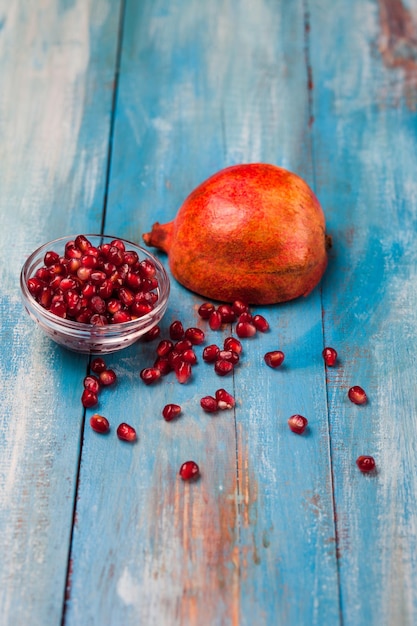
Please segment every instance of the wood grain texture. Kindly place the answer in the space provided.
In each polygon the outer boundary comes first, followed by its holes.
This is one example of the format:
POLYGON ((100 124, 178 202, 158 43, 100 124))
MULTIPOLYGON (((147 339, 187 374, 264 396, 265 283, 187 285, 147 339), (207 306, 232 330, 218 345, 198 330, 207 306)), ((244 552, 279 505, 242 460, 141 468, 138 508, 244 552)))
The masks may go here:
POLYGON ((416 338, 415 241, 417 188, 415 173, 416 148, 415 97, 411 88, 416 75, 412 59, 400 63, 400 56, 413 49, 417 14, 414 6, 399 2, 352 2, 344 11, 321 1, 311 3, 311 58, 314 74, 314 117, 313 134, 316 159, 317 190, 323 202, 335 243, 323 289, 325 341, 340 351, 339 367, 328 371, 328 390, 335 488, 341 591, 344 624, 413 624, 417 621, 415 588, 416 572, 416 530, 415 526, 416 474, 415 370, 413 352, 416 338), (364 476, 357 471, 355 460, 359 454, 374 454, 378 467, 376 475, 364 476), (354 384, 362 385, 368 393, 370 403, 361 407, 353 406, 347 399, 347 389, 354 384), (339 53, 330 57, 326 52, 336 47, 339 53), (325 18, 328 27, 324 33, 322 23, 325 18))
POLYGON ((80 401, 80 388, 86 367, 86 360, 58 348, 44 337, 24 312, 19 294, 19 272, 27 256, 39 245, 57 236, 100 229, 106 167, 114 66, 118 23, 107 4, 84 1, 70 3, 45 2, 37 3, 14 2, 0 10, 0 58, 2 85, 0 100, 0 204, 1 340, 0 367, 2 384, 1 399, 2 406, 0 472, 0 551, 2 555, 0 573, 0 611, 2 624, 59 624, 61 619, 68 559, 83 413, 80 401))

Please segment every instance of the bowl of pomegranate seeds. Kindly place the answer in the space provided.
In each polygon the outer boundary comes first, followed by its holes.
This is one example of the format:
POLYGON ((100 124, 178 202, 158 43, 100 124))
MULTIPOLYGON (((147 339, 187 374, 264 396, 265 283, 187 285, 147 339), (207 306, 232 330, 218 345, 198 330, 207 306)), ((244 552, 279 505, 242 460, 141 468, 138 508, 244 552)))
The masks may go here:
POLYGON ((65 347, 81 353, 109 353, 125 348, 156 327, 166 311, 170 289, 169 278, 162 263, 151 253, 134 243, 122 239, 104 235, 78 235, 56 239, 41 246, 28 257, 21 271, 20 283, 25 308, 30 316, 52 340, 65 347))

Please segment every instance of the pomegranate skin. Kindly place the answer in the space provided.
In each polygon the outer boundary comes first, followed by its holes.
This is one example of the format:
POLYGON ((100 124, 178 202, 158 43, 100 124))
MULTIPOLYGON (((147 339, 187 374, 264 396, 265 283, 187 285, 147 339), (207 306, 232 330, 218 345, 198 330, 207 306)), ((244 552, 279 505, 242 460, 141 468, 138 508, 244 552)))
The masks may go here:
POLYGON ((165 224, 154 223, 151 232, 143 235, 144 243, 167 252, 172 274, 183 286, 207 298, 227 302, 242 300, 250 304, 273 304, 308 295, 319 282, 327 266, 327 251, 330 239, 325 233, 325 217, 317 198, 303 179, 283 168, 271 164, 253 163, 232 166, 219 171, 195 188, 181 206, 174 220, 165 224))

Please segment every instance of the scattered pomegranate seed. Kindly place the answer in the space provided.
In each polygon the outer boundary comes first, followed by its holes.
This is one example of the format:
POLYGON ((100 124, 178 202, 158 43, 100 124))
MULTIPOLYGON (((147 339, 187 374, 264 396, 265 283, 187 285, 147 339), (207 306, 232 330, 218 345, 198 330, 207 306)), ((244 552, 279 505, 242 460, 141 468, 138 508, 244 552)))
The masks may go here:
POLYGON ((285 356, 283 352, 279 350, 274 350, 276 351, 271 351, 266 353, 264 356, 264 360, 267 365, 272 368, 276 368, 278 367, 283 363, 285 356))
POLYGON ((174 320, 176 321, 172 322, 169 328, 169 332, 171 339, 175 340, 179 340, 183 339, 184 335, 184 329, 182 323, 178 320, 174 320))
POLYGON ((354 403, 359 405, 364 404, 367 402, 367 396, 365 391, 359 386, 354 386, 349 389, 348 394, 349 399, 354 403))
POLYGON ((105 363, 104 359, 100 357, 97 357, 93 359, 91 363, 90 368, 94 373, 98 373, 98 374, 107 369, 106 363, 105 363))
POLYGON ((256 329, 261 332, 266 332, 268 331, 270 327, 268 322, 263 316, 258 314, 258 315, 253 316, 252 322, 256 329))
POLYGON ((156 325, 148 331, 141 337, 142 341, 147 342, 153 341, 159 337, 161 333, 161 328, 157 325, 156 325))
POLYGON ((209 324, 210 329, 214 331, 220 329, 222 324, 222 318, 220 313, 216 310, 214 310, 210 315, 208 322, 209 324))
POLYGON ((210 314, 215 310, 215 306, 212 303, 206 302, 199 307, 198 312, 199 316, 203 319, 208 320, 210 316, 210 314))
POLYGON ((195 365, 197 362, 197 356, 193 349, 186 349, 182 354, 182 360, 183 360, 191 364, 191 365, 195 365))
POLYGON ((190 341, 192 345, 199 345, 204 342, 205 338, 205 334, 201 329, 192 327, 191 328, 187 328, 185 332, 185 338, 190 341))
POLYGON ((255 326, 251 323, 247 321, 239 321, 236 326, 236 332, 239 338, 249 338, 255 335, 257 331, 255 326))
POLYGON ((205 347, 202 354, 202 357, 204 361, 209 363, 214 362, 218 359, 218 357, 220 350, 218 346, 214 344, 212 344, 205 347))
POLYGON ((165 339, 164 339, 162 340, 161 340, 156 349, 158 356, 163 357, 167 356, 173 348, 174 346, 173 342, 169 340, 165 339))
POLYGON ((211 413, 217 411, 219 409, 217 399, 211 396, 206 396, 202 398, 201 397, 200 404, 204 411, 211 413))
POLYGON ((149 385, 157 381, 161 376, 162 375, 160 370, 155 367, 149 367, 141 370, 140 374, 140 378, 142 379, 145 384, 149 385))
POLYGON ((374 458, 371 456, 362 455, 357 458, 356 463, 361 472, 365 472, 364 473, 373 471, 375 469, 376 465, 374 458))
POLYGON ((92 391, 88 389, 84 389, 83 393, 82 394, 81 401, 83 405, 85 408, 89 408, 95 406, 98 402, 98 395, 92 391))
POLYGON ((112 385, 116 382, 117 378, 116 373, 111 369, 107 369, 101 372, 100 371, 99 377, 100 383, 104 386, 108 386, 112 385))
POLYGON ((131 442, 135 441, 137 437, 136 430, 130 425, 126 423, 122 423, 118 426, 117 431, 117 435, 119 439, 129 442, 131 442))
POLYGON ((244 312, 247 312, 249 308, 247 304, 241 300, 237 300, 233 302, 232 307, 236 315, 240 315, 244 312))
POLYGON ((248 310, 241 313, 238 318, 238 322, 247 322, 251 323, 253 322, 253 318, 249 310, 248 310))
POLYGON ((325 347, 322 353, 323 358, 327 366, 334 366, 337 358, 337 354, 336 350, 330 347, 325 347))
POLYGON ((233 363, 225 360, 220 359, 215 362, 214 367, 215 372, 220 376, 224 376, 228 374, 233 371, 234 367, 233 363))
POLYGON ((233 396, 224 389, 222 388, 216 391, 215 394, 218 406, 219 409, 223 410, 228 409, 232 409, 235 405, 235 400, 233 396))
POLYGON ((165 420, 169 422, 179 415, 181 412, 181 406, 174 404, 171 403, 166 405, 165 406, 162 411, 162 414, 165 420))
POLYGON ((308 420, 304 417, 300 415, 294 415, 289 418, 288 423, 289 427, 291 431, 297 434, 302 434, 305 430, 308 424, 308 420))
POLYGON ((232 307, 233 306, 231 306, 227 304, 223 304, 225 305, 220 305, 217 309, 218 313, 220 313, 222 321, 222 323, 230 323, 234 322, 236 318, 236 314, 232 307))
POLYGON ((103 434, 108 432, 110 430, 110 426, 108 421, 107 418, 98 414, 94 414, 90 419, 90 425, 91 427, 95 432, 103 434))
POLYGON ((239 354, 235 352, 232 350, 220 350, 218 355, 218 359, 222 360, 229 361, 234 365, 238 363, 239 359, 239 354))
POLYGON ((191 363, 181 360, 179 360, 174 367, 175 374, 178 382, 182 384, 187 383, 190 378, 192 373, 191 368, 191 363))
POLYGON ((98 378, 93 375, 89 375, 84 378, 83 382, 84 388, 97 394, 100 390, 100 382, 98 378))
POLYGON ((169 358, 164 356, 165 357, 159 357, 155 360, 154 364, 154 368, 158 369, 160 372, 162 376, 164 376, 168 374, 168 373, 172 371, 172 367, 169 358))
POLYGON ((240 341, 236 338, 231 336, 227 337, 224 341, 224 349, 227 350, 231 350, 236 353, 240 355, 242 352, 242 345, 240 341))
POLYGON ((190 340, 186 339, 182 339, 175 343, 174 348, 177 352, 181 353, 181 354, 192 347, 193 345, 190 340))
POLYGON ((200 473, 199 466, 193 461, 187 461, 182 464, 180 469, 179 474, 182 479, 186 481, 197 478, 200 473))

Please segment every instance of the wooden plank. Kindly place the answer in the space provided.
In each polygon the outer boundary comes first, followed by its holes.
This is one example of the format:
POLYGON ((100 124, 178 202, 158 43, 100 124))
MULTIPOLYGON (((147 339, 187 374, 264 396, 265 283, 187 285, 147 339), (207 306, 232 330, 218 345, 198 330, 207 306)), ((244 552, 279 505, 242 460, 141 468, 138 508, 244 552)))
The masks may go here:
POLYGON ((105 2, 82 0, 69 3, 50 0, 29 4, 18 0, 2 8, 0 23, 0 62, 2 81, 0 100, 0 245, 2 350, 0 356, 2 399, 0 474, 0 554, 0 611, 2 624, 60 624, 64 597, 83 414, 80 397, 87 359, 62 350, 45 338, 24 312, 19 295, 19 272, 27 256, 39 245, 53 238, 67 234, 100 230, 106 172, 110 114, 118 29, 118 15, 105 2))
POLYGON ((417 573, 416 542, 416 375, 413 347, 416 341, 416 198, 416 43, 417 14, 415 4, 394 0, 367 2, 354 1, 344 5, 315 0, 311 3, 311 58, 314 86, 314 146, 316 158, 317 189, 329 218, 329 229, 334 238, 332 258, 324 289, 324 325, 326 341, 340 352, 339 366, 328 371, 329 403, 338 533, 343 624, 411 625, 417 623, 417 600, 415 582, 417 573), (362 385, 370 397, 367 406, 356 407, 347 400, 347 389, 354 384, 362 385), (377 475, 360 475, 354 461, 362 453, 376 457, 377 475))
MULTIPOLYGON (((155 344, 138 344, 109 360, 119 374, 119 384, 102 403, 113 429, 109 437, 100 438, 86 428, 72 558, 71 594, 66 610, 66 623, 135 624, 337 624, 339 611, 324 371, 321 357, 322 337, 320 291, 304 301, 265 310, 273 331, 245 343, 245 354, 234 379, 219 379, 201 359, 189 384, 181 386, 171 376, 151 388, 143 385, 138 376, 140 369, 153 361, 155 344), (199 409, 199 398, 223 385, 237 395, 236 413, 209 417, 199 409), (281 372, 266 371, 261 355, 277 343, 288 353, 288 364, 281 372), (201 466, 202 479, 194 484, 182 484, 177 475, 181 462, 192 456, 201 466), (308 437, 298 439, 285 425, 290 414, 300 411, 308 416, 312 425, 308 437), (132 447, 117 441, 114 431, 120 421, 129 421, 138 429, 139 441, 132 447), (165 423, 159 411, 170 400, 183 405, 183 415, 175 422, 165 423)), ((230 163, 260 160, 282 164, 313 182, 309 127, 310 117, 303 3, 197 2, 127 2, 106 230, 136 240, 156 221, 170 220, 189 191, 211 173, 230 163)), ((162 326, 165 336, 170 322, 179 317, 185 325, 206 325, 197 318, 196 309, 201 301, 173 282, 169 308, 162 326)), ((207 342, 220 342, 224 334, 207 333, 207 342)))

